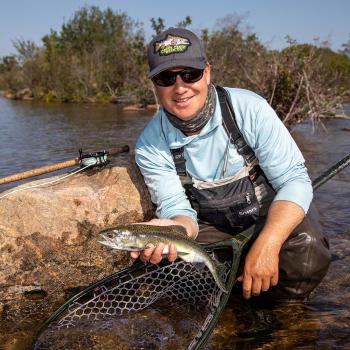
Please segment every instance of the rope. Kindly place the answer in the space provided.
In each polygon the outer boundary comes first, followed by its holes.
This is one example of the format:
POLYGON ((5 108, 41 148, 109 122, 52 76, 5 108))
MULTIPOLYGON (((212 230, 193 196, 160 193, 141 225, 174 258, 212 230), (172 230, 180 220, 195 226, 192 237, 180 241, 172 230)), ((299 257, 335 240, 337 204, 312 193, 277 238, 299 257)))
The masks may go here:
POLYGON ((96 160, 93 165, 91 161, 90 163, 89 160, 84 167, 77 170, 69 174, 54 180, 53 180, 43 183, 36 185, 19 188, 3 195, 1 197, 0 195, 0 199, 4 198, 12 194, 20 191, 27 190, 34 188, 44 187, 44 186, 52 184, 58 182, 62 180, 78 173, 96 164, 96 160))

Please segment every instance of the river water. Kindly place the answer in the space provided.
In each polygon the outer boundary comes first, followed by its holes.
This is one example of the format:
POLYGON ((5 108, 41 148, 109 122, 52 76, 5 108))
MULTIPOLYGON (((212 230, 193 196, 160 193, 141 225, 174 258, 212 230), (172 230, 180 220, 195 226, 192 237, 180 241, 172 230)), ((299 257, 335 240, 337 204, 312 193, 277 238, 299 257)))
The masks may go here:
MULTIPOLYGON (((330 240, 332 255, 332 263, 327 275, 307 305, 288 305, 276 307, 263 314, 262 318, 255 315, 256 311, 237 296, 232 296, 216 329, 208 345, 212 349, 350 349, 350 166, 315 192, 315 203, 319 210, 324 230, 330 240), (242 332, 243 328, 256 330, 252 332, 242 332)), ((152 111, 132 112, 124 112, 115 105, 44 104, 35 102, 22 102, 0 99, 0 148, 1 152, 0 165, 0 178, 25 170, 77 157, 79 147, 87 152, 97 151, 127 144, 132 148, 138 135, 152 115, 152 111)), ((303 152, 311 178, 315 178, 324 170, 350 152, 350 120, 338 119, 324 121, 324 127, 318 126, 315 131, 309 123, 296 126, 293 130, 293 136, 303 152)), ((0 192, 14 185, 0 185, 0 192)), ((24 344, 6 349, 25 349, 24 344)), ((345 112, 350 115, 349 104, 345 112)))

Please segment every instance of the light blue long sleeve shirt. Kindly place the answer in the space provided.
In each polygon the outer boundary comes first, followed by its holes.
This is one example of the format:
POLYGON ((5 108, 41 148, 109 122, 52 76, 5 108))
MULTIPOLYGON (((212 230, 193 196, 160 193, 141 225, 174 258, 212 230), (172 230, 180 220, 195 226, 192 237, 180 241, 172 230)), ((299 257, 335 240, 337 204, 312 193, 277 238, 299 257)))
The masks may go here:
MULTIPOLYGON (((217 97, 215 113, 198 135, 187 136, 170 123, 163 109, 159 111, 142 132, 137 142, 135 152, 135 159, 143 175, 151 196, 152 202, 157 205, 156 215, 161 218, 171 218, 178 215, 185 215, 197 220, 197 214, 191 207, 176 171, 170 149, 184 147, 184 154, 186 161, 186 168, 190 176, 201 181, 213 181, 234 175, 245 166, 244 159, 238 154, 234 145, 228 142, 228 136, 222 124, 221 108, 217 97), (228 156, 224 172, 225 154, 228 150, 228 156)), ((276 192, 274 200, 287 200, 293 202, 302 207, 306 214, 313 196, 311 182, 304 164, 304 158, 290 134, 266 100, 254 93, 247 90, 232 88, 224 88, 229 92, 234 110, 237 124, 246 142, 253 150, 265 175, 276 192)))

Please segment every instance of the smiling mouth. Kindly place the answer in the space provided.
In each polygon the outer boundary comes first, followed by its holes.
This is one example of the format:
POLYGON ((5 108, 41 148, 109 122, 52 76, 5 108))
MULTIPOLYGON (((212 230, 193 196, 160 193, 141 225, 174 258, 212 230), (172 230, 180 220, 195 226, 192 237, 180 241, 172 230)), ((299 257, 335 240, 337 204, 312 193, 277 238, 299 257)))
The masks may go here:
POLYGON ((189 101, 193 96, 185 98, 179 98, 173 100, 177 103, 183 103, 189 101))

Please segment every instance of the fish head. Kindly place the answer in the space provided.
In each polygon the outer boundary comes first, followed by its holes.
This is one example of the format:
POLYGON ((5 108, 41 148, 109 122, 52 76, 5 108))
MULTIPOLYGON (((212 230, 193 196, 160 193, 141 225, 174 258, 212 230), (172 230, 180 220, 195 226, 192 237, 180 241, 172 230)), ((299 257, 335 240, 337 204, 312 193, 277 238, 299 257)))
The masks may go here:
POLYGON ((98 242, 100 243, 114 249, 133 251, 140 251, 144 248, 140 244, 140 243, 135 234, 129 230, 125 228, 112 228, 110 229, 106 229, 100 232, 100 234, 103 240, 98 242))

